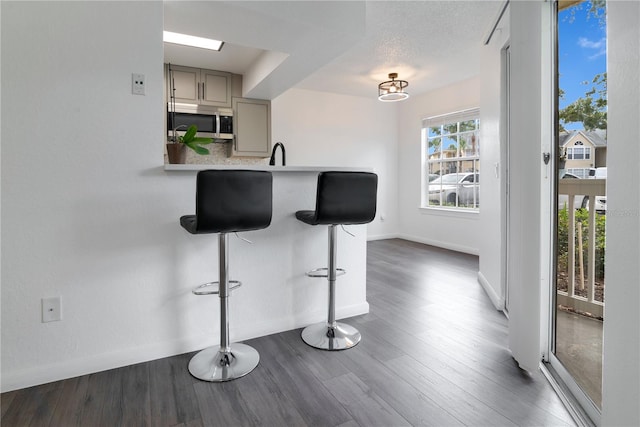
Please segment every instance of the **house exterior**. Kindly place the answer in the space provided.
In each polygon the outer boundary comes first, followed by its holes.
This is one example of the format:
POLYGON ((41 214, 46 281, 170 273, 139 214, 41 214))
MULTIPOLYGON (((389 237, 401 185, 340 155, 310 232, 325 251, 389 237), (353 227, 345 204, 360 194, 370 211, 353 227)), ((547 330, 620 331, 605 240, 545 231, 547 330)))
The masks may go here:
MULTIPOLYGON (((462 158, 458 158, 458 151, 455 149, 446 149, 441 152, 439 151, 429 155, 428 160, 436 162, 430 162, 429 173, 432 174, 442 175, 459 172, 461 173, 474 171, 474 160, 465 160, 462 158), (437 161, 442 159, 442 162, 437 161)), ((465 153, 460 153, 464 156, 470 156, 470 150, 466 150, 465 153)))
POLYGON ((607 152, 606 130, 587 131, 581 130, 560 133, 559 140, 560 145, 566 155, 566 171, 580 178, 588 178, 590 175, 590 171, 596 168, 606 166, 607 152))

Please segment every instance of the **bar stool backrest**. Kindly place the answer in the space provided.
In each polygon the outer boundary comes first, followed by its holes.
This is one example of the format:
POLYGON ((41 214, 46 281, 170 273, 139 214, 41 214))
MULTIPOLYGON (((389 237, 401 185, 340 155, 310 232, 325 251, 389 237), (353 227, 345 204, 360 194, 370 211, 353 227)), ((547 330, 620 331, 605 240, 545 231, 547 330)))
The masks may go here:
POLYGON ((196 186, 196 218, 195 233, 215 233, 236 232, 263 229, 270 225, 272 217, 272 174, 267 171, 239 170, 206 170, 198 172, 196 186))
POLYGON ((371 222, 374 218, 376 213, 377 191, 378 178, 376 174, 365 172, 341 172, 331 171, 320 173, 318 177, 315 218, 315 224, 365 224, 371 222))

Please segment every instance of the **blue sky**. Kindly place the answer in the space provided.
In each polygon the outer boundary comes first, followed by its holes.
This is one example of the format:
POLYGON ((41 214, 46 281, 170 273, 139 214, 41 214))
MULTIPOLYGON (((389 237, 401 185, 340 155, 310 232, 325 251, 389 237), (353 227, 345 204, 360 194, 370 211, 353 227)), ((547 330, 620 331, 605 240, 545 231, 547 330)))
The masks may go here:
MULTIPOLYGON (((606 72, 606 30, 603 26, 600 19, 588 13, 591 6, 590 2, 584 2, 576 7, 572 7, 560 12, 558 19, 559 66, 560 78, 559 85, 565 92, 564 99, 560 99, 559 105, 561 109, 582 96, 592 87, 591 81, 596 74, 606 72), (588 85, 580 84, 586 80, 588 85)), ((572 129, 581 129, 581 124, 572 123, 565 127, 572 129)))

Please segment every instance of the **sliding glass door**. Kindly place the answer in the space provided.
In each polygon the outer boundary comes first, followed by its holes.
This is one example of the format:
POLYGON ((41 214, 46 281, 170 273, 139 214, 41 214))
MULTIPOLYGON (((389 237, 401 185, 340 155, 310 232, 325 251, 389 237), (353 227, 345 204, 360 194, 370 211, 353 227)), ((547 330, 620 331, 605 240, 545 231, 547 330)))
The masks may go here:
POLYGON ((606 115, 607 39, 606 4, 604 0, 582 1, 566 0, 557 2, 556 24, 557 30, 557 108, 555 156, 555 248, 554 253, 555 289, 553 293, 552 328, 550 363, 593 422, 599 423, 602 397, 602 336, 604 318, 605 272, 606 188, 607 119, 606 115))

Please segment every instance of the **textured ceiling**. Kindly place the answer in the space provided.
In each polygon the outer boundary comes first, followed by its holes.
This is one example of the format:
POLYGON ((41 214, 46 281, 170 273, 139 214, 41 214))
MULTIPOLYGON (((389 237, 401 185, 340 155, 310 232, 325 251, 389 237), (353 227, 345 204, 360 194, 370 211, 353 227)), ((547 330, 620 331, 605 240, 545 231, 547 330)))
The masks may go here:
POLYGON ((479 74, 480 53, 484 38, 498 14, 502 2, 478 1, 433 1, 413 2, 403 1, 383 2, 373 1, 366 4, 366 33, 362 40, 346 52, 301 82, 298 87, 318 90, 339 92, 362 96, 377 96, 377 84, 387 79, 390 72, 398 73, 398 78, 409 81, 408 93, 415 95, 479 74))
POLYGON ((216 58, 197 49, 183 49, 166 46, 164 58, 178 64, 220 69, 245 75, 245 83, 250 83, 246 96, 272 99, 290 87, 341 93, 359 96, 377 96, 377 85, 392 72, 398 73, 400 79, 409 81, 408 93, 416 95, 478 74, 481 48, 485 37, 496 19, 503 1, 378 1, 356 2, 306 1, 291 2, 273 1, 246 2, 242 1, 222 2, 165 2, 165 29, 218 38, 228 42, 216 58), (279 60, 272 63, 270 68, 265 68, 265 53, 277 52, 279 60))

